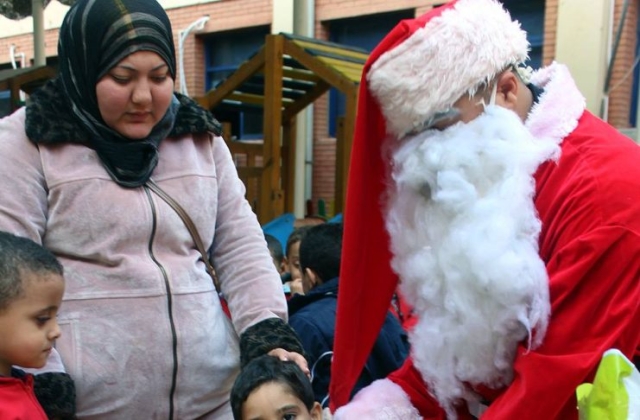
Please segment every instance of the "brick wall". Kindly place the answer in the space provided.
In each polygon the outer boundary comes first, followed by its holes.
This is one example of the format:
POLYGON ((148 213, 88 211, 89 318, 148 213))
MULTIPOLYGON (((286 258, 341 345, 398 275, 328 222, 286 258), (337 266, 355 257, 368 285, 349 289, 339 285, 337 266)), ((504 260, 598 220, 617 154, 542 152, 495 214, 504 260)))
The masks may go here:
POLYGON ((555 58, 555 49, 557 29, 558 7, 558 0, 546 0, 545 7, 544 29, 543 52, 543 65, 549 65, 555 58))
MULTIPOLYGON (((629 118, 631 97, 637 93, 632 91, 633 85, 633 71, 630 71, 634 63, 634 59, 637 40, 636 29, 638 6, 638 1, 631 1, 624 24, 613 66, 611 80, 609 87, 610 91, 608 113, 608 121, 613 125, 619 128, 626 128, 630 127, 629 118)), ((614 13, 615 17, 613 31, 614 43, 623 9, 624 0, 616 0, 615 9, 614 13)))
MULTIPOLYGON (((636 27, 638 8, 638 0, 629 2, 630 3, 612 72, 609 88, 614 88, 610 92, 608 112, 608 121, 617 128, 629 128, 629 115, 632 95, 637 93, 632 92, 633 78, 633 72, 628 72, 633 65, 637 40, 636 27)), ((543 61, 546 66, 555 59, 555 48, 557 28, 558 0, 547 0, 545 7, 545 34, 543 50, 543 61)), ((624 0, 615 0, 613 35, 614 39, 621 17, 624 0)))
MULTIPOLYGON (((31 33, 5 38, 0 38, 0 65, 4 64, 8 64, 11 62, 9 54, 11 45, 16 45, 16 53, 25 53, 27 61, 27 66, 29 66, 34 57, 33 48, 33 37, 31 33)), ((53 29, 45 31, 45 55, 48 57, 53 57, 57 56, 58 29, 53 29)), ((0 28, 0 35, 2 32, 0 28)))
POLYGON ((353 17, 363 15, 381 13, 402 10, 419 8, 423 9, 428 8, 435 4, 445 3, 445 0, 393 0, 395 1, 382 0, 316 0, 316 20, 323 21, 353 17))
MULTIPOLYGON (((203 16, 208 15, 210 19, 205 25, 204 29, 197 34, 192 33, 186 40, 184 46, 184 60, 185 76, 190 96, 199 96, 204 94, 205 84, 205 39, 207 33, 211 33, 270 24, 272 19, 272 0, 231 0, 212 3, 205 3, 198 5, 168 10, 167 13, 171 21, 174 32, 174 40, 177 53, 178 43, 178 32, 185 29, 193 22, 203 16)), ((178 82, 175 89, 179 89, 178 82)))

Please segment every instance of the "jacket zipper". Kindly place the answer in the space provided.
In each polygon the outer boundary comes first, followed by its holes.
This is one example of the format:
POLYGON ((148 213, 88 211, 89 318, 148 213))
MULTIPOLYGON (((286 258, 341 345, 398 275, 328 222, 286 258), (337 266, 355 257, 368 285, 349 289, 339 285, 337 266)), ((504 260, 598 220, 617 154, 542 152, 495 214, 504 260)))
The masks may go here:
POLYGON ((177 355, 177 335, 173 317, 172 304, 173 306, 171 289, 166 270, 156 258, 153 252, 153 243, 155 236, 157 225, 157 214, 155 205, 150 192, 149 188, 145 186, 144 188, 150 203, 152 214, 152 231, 148 246, 150 257, 159 268, 162 273, 165 284, 165 288, 167 295, 167 305, 170 325, 172 336, 172 344, 173 362, 172 379, 169 397, 170 410, 169 411, 169 420, 173 420, 175 407, 174 403, 174 399, 177 383, 178 364, 177 355))

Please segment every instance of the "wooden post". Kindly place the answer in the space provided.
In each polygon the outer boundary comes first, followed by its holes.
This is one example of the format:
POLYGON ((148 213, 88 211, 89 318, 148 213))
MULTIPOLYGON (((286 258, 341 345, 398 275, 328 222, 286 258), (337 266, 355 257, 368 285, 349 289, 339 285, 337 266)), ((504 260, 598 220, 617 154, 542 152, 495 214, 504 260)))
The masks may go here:
POLYGON ((221 122, 222 127, 222 131, 221 135, 228 144, 232 141, 232 126, 230 122, 221 122))
POLYGON ((304 174, 296 174, 296 164, 297 138, 297 117, 283 121, 283 138, 282 161, 282 180, 285 195, 284 210, 286 213, 294 212, 295 201, 295 189, 296 179, 304 176, 304 174))
POLYGON ((336 161, 335 194, 334 214, 343 212, 346 195, 351 152, 355 127, 355 122, 357 106, 357 87, 355 87, 346 93, 346 114, 344 118, 339 120, 337 140, 336 161))
POLYGON ((281 143, 283 54, 283 37, 278 35, 267 35, 265 49, 265 67, 264 72, 265 76, 264 89, 264 152, 263 156, 264 160, 258 214, 258 218, 261 224, 265 223, 282 214, 284 209, 284 199, 281 184, 281 157, 280 153, 281 143))
POLYGON ((20 86, 15 79, 9 79, 10 101, 10 112, 12 113, 21 107, 20 94, 20 86))

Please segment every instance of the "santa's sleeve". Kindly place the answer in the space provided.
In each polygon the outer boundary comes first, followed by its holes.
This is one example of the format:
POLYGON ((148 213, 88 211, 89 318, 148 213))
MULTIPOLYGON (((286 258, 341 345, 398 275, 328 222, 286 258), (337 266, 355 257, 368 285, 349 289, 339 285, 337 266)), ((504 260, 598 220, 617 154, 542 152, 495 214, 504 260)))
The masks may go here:
MULTIPOLYGON (((339 408, 335 413, 333 420, 345 420, 356 419, 379 420, 399 419, 406 420, 446 420, 446 414, 429 392, 419 372, 415 368, 410 356, 399 369, 391 373, 387 378, 376 381, 359 391, 349 403, 339 408)), ((458 420, 472 420, 476 419, 468 411, 466 405, 461 405, 457 412, 458 420)))
POLYGON ((521 419, 578 419, 575 388, 583 382, 592 382, 598 364, 605 350, 617 348, 633 361, 640 340, 640 234, 618 226, 609 226, 595 229, 572 240, 552 255, 547 265, 550 281, 551 317, 547 333, 541 346, 531 352, 521 346, 514 364, 514 381, 499 397, 492 402, 482 418, 494 420, 521 419))

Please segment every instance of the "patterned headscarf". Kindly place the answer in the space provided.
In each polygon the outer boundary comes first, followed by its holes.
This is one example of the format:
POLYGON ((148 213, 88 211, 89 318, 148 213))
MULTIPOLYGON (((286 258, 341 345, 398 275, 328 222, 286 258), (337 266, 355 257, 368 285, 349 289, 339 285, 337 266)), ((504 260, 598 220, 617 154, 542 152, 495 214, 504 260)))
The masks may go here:
POLYGON ((78 142, 84 143, 95 150, 112 179, 124 187, 138 187, 146 182, 157 164, 159 143, 167 136, 180 134, 207 131, 219 132, 219 125, 208 112, 200 108, 190 99, 176 94, 166 114, 153 129, 147 138, 140 140, 130 140, 106 125, 101 117, 96 96, 96 83, 126 56, 138 51, 151 51, 157 53, 167 64, 171 76, 175 79, 176 63, 171 25, 165 10, 154 0, 78 0, 68 12, 61 27, 58 47, 59 63, 59 76, 33 95, 27 110, 26 133, 34 143, 78 142), (71 114, 71 120, 65 114, 71 114))

